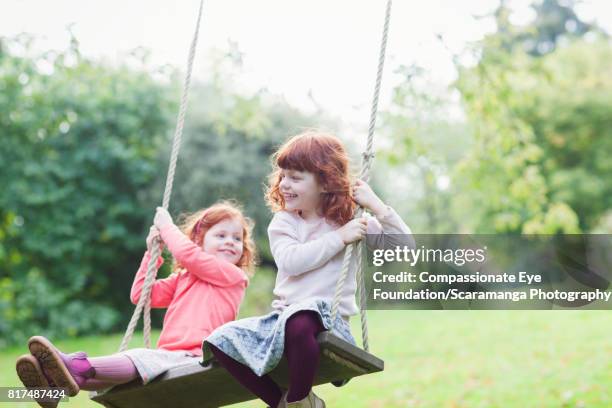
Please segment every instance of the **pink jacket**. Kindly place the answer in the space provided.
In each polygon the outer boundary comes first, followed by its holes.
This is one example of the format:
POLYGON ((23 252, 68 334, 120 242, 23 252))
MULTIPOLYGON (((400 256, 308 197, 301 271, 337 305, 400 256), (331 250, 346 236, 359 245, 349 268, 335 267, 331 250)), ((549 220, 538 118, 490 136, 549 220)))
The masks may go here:
MULTIPOLYGON (((248 283, 248 278, 242 269, 228 262, 206 253, 181 232, 174 224, 168 224, 159 231, 166 245, 177 261, 186 268, 185 272, 172 274, 164 279, 158 279, 153 283, 151 295, 151 308, 167 308, 160 337, 157 345, 158 349, 186 351, 198 356, 202 355, 201 343, 213 330, 229 321, 235 320, 248 283)), ((141 293, 150 256, 146 251, 133 283, 130 298, 133 304, 137 304, 141 293)), ((164 263, 161 256, 156 264, 158 268, 164 263)))

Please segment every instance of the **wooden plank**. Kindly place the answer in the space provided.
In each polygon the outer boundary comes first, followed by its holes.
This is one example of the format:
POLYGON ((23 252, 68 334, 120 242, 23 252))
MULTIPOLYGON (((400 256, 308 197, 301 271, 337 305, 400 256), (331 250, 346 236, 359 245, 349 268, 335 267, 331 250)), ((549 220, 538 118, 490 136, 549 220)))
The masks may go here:
POLYGON ((253 399, 255 398, 249 391, 245 389, 232 378, 227 371, 216 364, 206 367, 198 366, 180 367, 170 370, 144 387, 138 381, 116 387, 109 392, 93 398, 94 401, 99 402, 113 408, 168 407, 179 408, 216 407, 253 399))
POLYGON ((350 361, 366 369, 370 373, 382 371, 384 370, 384 361, 373 355, 347 342, 327 331, 320 333, 317 339, 322 350, 323 349, 328 349, 340 355, 350 361))
MULTIPOLYGON (((253 395, 236 382, 231 375, 215 362, 211 366, 204 367, 197 365, 178 367, 169 371, 145 386, 140 385, 139 380, 116 387, 104 394, 92 398, 93 400, 110 408, 154 408, 171 406, 175 408, 217 407, 255 399, 253 395)), ((360 375, 382 371, 385 363, 378 358, 362 350, 327 332, 319 334, 318 341, 322 351, 319 368, 315 381, 316 385, 355 377, 360 375), (350 364, 339 364, 337 360, 326 354, 326 350, 346 361, 350 364)), ((269 375, 282 387, 288 388, 288 367, 285 357, 269 375)))

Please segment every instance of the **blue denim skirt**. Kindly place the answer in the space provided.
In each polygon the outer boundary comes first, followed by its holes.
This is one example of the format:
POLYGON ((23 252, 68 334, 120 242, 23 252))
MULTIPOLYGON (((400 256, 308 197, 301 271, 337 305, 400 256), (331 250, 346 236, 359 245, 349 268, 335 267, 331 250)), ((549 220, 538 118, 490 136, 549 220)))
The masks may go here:
POLYGON ((330 303, 323 300, 310 300, 293 304, 281 311, 276 310, 264 316, 247 318, 227 323, 214 331, 203 341, 204 363, 209 362, 213 357, 209 345, 213 345, 235 360, 249 367, 259 376, 263 376, 277 366, 283 356, 285 339, 285 324, 290 317, 299 311, 312 311, 318 314, 325 329, 330 330, 337 336, 354 345, 355 341, 351 334, 349 324, 339 314, 332 325, 330 303))

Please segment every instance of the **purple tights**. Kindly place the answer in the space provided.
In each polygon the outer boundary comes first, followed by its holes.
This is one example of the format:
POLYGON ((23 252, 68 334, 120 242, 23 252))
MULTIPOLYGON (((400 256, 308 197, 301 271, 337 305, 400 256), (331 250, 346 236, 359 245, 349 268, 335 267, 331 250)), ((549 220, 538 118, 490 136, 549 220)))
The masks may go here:
POLYGON ((82 389, 90 391, 95 391, 101 389, 107 388, 111 386, 128 382, 140 377, 131 359, 124 355, 117 354, 112 356, 88 358, 95 370, 95 374, 93 378, 87 380, 87 381, 82 389))
POLYGON ((118 354, 103 357, 87 358, 86 354, 82 352, 73 353, 69 355, 60 352, 60 355, 69 371, 79 386, 80 390, 92 391, 96 391, 127 382, 139 377, 138 373, 130 358, 124 355, 118 354))
MULTIPOLYGON (((311 390, 319 362, 319 347, 316 338, 321 331, 325 330, 320 321, 318 314, 310 311, 301 311, 288 318, 285 329, 285 355, 287 359, 289 370, 289 389, 287 395, 287 401, 292 402, 304 399, 311 390)), ((211 350, 221 365, 244 386, 272 407, 278 406, 282 396, 282 389, 267 375, 259 377, 248 367, 231 358, 212 345, 211 350)))

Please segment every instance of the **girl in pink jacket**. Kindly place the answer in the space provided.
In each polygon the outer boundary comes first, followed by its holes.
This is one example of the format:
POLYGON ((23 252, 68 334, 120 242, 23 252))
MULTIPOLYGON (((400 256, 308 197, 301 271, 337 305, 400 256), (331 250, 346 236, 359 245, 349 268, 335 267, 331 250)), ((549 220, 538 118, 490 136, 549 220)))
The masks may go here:
MULTIPOLYGON (((24 385, 29 388, 55 386, 67 388, 70 396, 76 395, 80 390, 94 391, 107 388, 140 378, 144 384, 171 368, 186 364, 198 364, 202 354, 201 343, 215 328, 235 319, 254 266, 255 250, 251 236, 252 222, 242 214, 241 210, 229 202, 221 202, 187 217, 180 230, 174 223, 168 212, 162 208, 158 208, 147 241, 147 249, 133 283, 130 297, 134 305, 138 302, 143 285, 152 247, 159 237, 174 257, 173 273, 165 279, 157 279, 153 284, 151 294, 151 308, 167 308, 161 333, 156 349, 133 349, 108 356, 89 358, 85 352, 65 354, 60 351, 48 340, 41 336, 33 336, 28 343, 31 354, 20 357, 16 365, 17 372, 24 385)), ((44 407, 53 407, 58 403, 39 403, 44 407)), ((157 261, 158 268, 164 263, 161 257, 157 261)))

